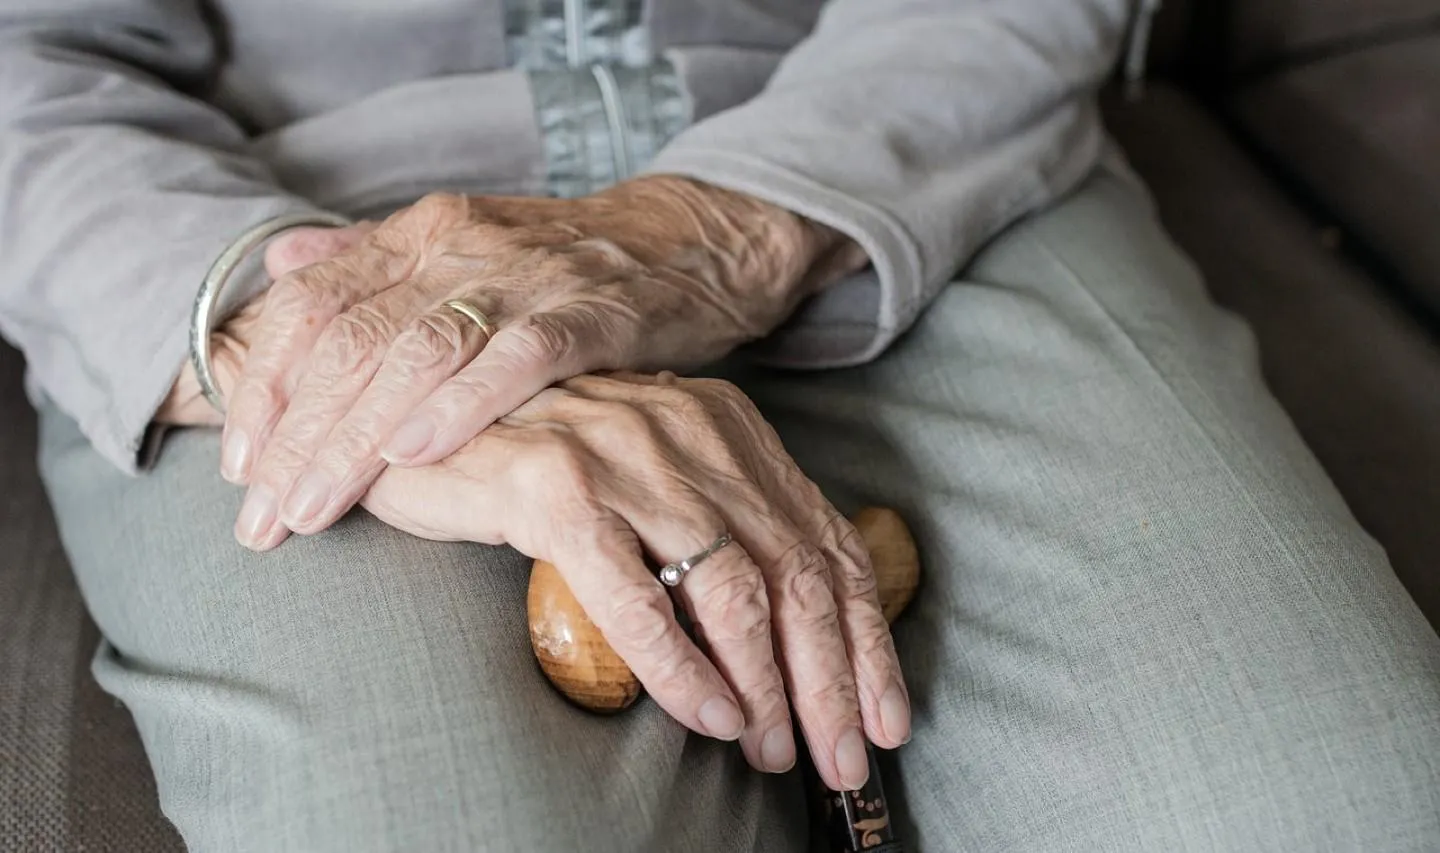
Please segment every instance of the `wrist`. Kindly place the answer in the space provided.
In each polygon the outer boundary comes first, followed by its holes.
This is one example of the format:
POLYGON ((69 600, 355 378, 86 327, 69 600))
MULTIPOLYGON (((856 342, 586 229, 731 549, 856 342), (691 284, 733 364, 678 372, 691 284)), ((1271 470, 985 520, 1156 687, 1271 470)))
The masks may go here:
POLYGON ((651 198, 633 200, 651 205, 677 231, 674 244, 693 254, 696 248, 725 291, 783 311, 782 319, 800 302, 867 263, 863 250, 843 233, 780 206, 740 192, 680 176, 654 175, 630 181, 631 189, 651 198))

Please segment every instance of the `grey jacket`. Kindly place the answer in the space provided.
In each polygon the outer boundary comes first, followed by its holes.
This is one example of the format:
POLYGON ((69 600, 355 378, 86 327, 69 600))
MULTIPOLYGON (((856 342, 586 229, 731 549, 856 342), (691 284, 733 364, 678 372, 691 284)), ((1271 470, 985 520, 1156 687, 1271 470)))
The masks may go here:
MULTIPOLYGON (((785 365, 820 367, 856 364, 880 354, 979 246, 1011 221, 1073 187, 1107 150, 1092 92, 1113 65, 1132 15, 1129 0, 502 0, 6 0, 0 11, 0 330, 28 359, 30 388, 75 417, 94 445, 117 465, 133 471, 149 421, 185 358, 188 310, 206 267, 245 228, 280 213, 323 208, 359 217, 382 214, 436 188, 469 193, 583 194, 641 169, 689 175, 776 202, 848 233, 867 250, 873 267, 811 301, 766 347, 766 358, 785 365)), ((262 286, 255 274, 236 299, 262 286)))

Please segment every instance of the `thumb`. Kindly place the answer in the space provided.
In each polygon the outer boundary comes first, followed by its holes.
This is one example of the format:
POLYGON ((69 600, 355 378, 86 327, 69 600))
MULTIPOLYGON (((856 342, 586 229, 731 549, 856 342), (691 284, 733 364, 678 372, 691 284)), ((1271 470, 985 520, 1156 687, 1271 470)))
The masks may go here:
POLYGON ((278 279, 293 271, 331 258, 356 246, 377 227, 377 223, 365 221, 351 226, 335 228, 305 226, 286 230, 273 239, 266 249, 264 259, 265 268, 271 279, 278 279))
MULTIPOLYGON (((224 416, 215 410, 204 395, 192 364, 187 360, 165 399, 161 403, 152 419, 154 423, 178 426, 221 426, 224 416)), ((223 395, 233 387, 243 366, 245 349, 243 344, 228 334, 218 332, 211 335, 211 365, 215 381, 223 395)))

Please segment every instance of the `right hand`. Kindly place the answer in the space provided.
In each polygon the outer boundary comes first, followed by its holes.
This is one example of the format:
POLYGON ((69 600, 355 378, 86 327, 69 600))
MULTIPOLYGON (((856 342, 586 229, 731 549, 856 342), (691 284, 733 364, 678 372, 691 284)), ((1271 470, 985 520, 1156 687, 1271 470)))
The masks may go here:
MULTIPOLYGON (((332 258, 356 246, 377 227, 377 223, 365 221, 341 228, 299 227, 280 232, 267 246, 264 256, 265 273, 273 282, 294 271, 332 258)), ((242 308, 211 334, 211 365, 216 383, 223 395, 228 396, 240 377, 255 328, 265 306, 268 290, 242 308)), ((224 417, 212 407, 202 392, 191 362, 187 358, 169 393, 156 412, 154 423, 177 426, 222 425, 224 417)))
POLYGON ((864 737, 880 747, 895 748, 910 738, 910 704, 865 547, 854 528, 801 472, 751 402, 728 382, 660 376, 582 376, 542 392, 442 461, 419 468, 388 468, 362 501, 381 520, 425 538, 507 544, 556 566, 593 622, 662 707, 693 732, 739 742, 752 766, 782 773, 794 764, 791 703, 822 779, 834 790, 858 789, 869 776, 864 737), (684 559, 707 547, 724 530, 735 540, 699 565, 673 590, 708 648, 708 656, 684 634, 665 588, 644 564, 647 554, 657 565, 684 559))

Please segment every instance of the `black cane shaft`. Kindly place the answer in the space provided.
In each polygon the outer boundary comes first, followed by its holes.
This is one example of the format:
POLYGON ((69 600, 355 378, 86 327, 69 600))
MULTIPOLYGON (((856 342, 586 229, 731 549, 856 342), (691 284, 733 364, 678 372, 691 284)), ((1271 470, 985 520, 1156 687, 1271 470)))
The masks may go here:
POLYGON ((869 774, 866 784, 860 790, 839 792, 826 789, 817 780, 815 787, 821 800, 820 809, 827 838, 826 853, 904 853, 904 846, 896 837, 875 750, 867 743, 869 774))

